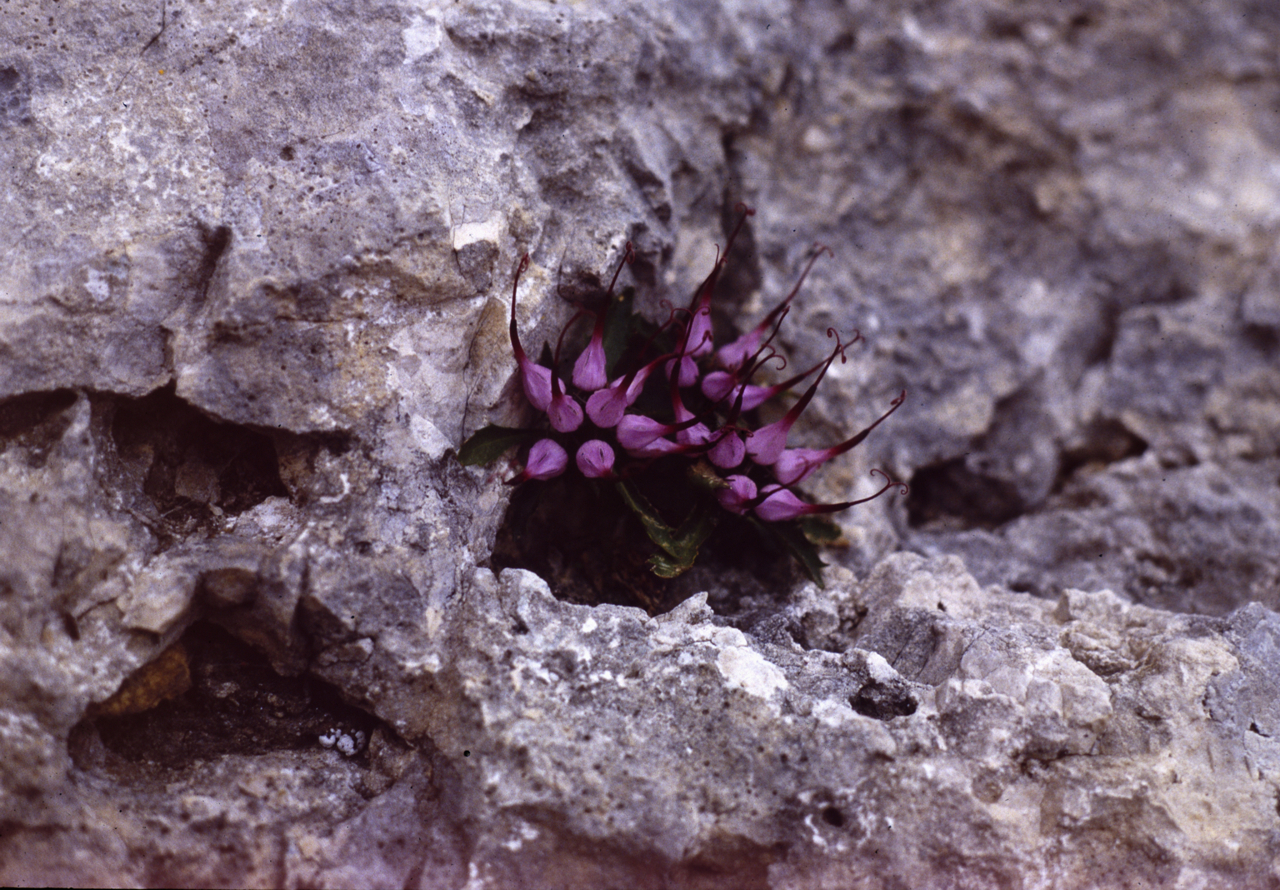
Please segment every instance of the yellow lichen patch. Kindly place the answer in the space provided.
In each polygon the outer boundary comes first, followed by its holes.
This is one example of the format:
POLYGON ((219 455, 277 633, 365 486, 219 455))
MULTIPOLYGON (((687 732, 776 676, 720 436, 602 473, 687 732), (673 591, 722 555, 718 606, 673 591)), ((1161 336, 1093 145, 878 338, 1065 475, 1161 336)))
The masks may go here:
POLYGON ((110 698, 92 709, 94 716, 117 716, 140 713, 155 707, 164 701, 176 698, 192 687, 191 678, 186 650, 181 643, 175 643, 150 662, 135 671, 110 698))

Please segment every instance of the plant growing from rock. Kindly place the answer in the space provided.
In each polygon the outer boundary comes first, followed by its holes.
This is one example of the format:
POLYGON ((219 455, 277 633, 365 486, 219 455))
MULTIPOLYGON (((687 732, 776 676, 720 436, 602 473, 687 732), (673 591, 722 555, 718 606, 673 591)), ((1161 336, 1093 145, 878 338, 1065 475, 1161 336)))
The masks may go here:
POLYGON ((818 247, 792 291, 748 332, 718 347, 712 336, 711 303, 734 239, 753 210, 740 205, 741 216, 722 253, 686 308, 669 308, 667 320, 659 326, 632 312, 632 291, 614 292, 622 267, 635 258, 630 242, 601 303, 580 309, 566 324, 553 351, 546 344, 537 362, 526 353, 518 332, 516 307, 519 279, 530 259, 525 254, 516 269, 511 298, 510 341, 524 396, 541 417, 531 430, 487 426, 462 445, 458 457, 464 465, 488 464, 514 445, 528 445, 523 467, 508 483, 521 484, 575 473, 599 485, 613 485, 656 549, 648 561, 652 572, 662 578, 675 578, 693 565, 704 542, 725 517, 741 518, 783 546, 818 584, 822 566, 813 544, 839 536, 836 529, 818 518, 874 499, 896 487, 905 495, 907 487, 878 468, 870 471, 885 481, 875 495, 836 503, 812 503, 794 488, 826 462, 856 447, 904 402, 905 390, 873 424, 843 442, 824 448, 787 447, 789 435, 832 364, 862 337, 857 331, 847 342, 832 328, 825 333, 834 342, 826 359, 777 383, 758 382, 758 376, 769 367, 785 371, 788 362, 772 345, 812 264, 826 248, 818 247), (757 409, 770 400, 781 398, 808 380, 808 385, 780 419, 764 425, 755 421, 757 409), (584 317, 592 321, 590 337, 575 357, 564 356, 565 335, 584 317))

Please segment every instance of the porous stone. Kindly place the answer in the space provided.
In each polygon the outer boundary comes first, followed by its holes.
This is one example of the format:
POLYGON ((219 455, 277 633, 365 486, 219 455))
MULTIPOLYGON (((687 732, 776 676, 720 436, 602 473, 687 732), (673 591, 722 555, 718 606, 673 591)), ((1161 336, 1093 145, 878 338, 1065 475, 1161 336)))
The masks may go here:
POLYGON ((125 8, 46 0, 8 0, 0 17, 0 246, 0 883, 43 885, 514 887, 1273 887, 1280 884, 1280 617, 1280 314, 1277 18, 1264 3, 1217 0, 1193 8, 1080 2, 527 4, 241 0, 125 8), (844 514, 823 587, 713 561, 688 575, 691 596, 665 614, 558 600, 544 578, 491 562, 513 467, 461 468, 453 451, 480 426, 524 421, 507 335, 513 268, 528 253, 516 316, 529 347, 548 341, 632 244, 637 307, 655 320, 686 299, 725 242, 739 199, 755 206, 716 295, 716 325, 745 328, 792 288, 815 241, 833 249, 809 275, 778 344, 802 368, 824 355, 828 327, 867 338, 836 365, 793 434, 804 445, 839 441, 878 416, 904 388, 908 400, 883 428, 806 484, 816 500, 869 495, 873 466, 911 483, 911 494, 844 514))

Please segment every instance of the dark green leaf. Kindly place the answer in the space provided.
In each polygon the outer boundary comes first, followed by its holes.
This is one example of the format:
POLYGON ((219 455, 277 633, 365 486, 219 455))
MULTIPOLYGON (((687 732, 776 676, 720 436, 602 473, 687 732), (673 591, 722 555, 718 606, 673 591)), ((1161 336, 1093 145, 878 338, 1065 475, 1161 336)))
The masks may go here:
POLYGON ((816 548, 802 530, 799 522, 762 522, 752 519, 753 523, 766 535, 772 537, 786 549, 796 560, 807 577, 821 588, 825 587, 822 570, 826 564, 820 559, 816 548))
POLYGON ((689 569, 692 564, 686 564, 672 558, 661 551, 651 556, 648 560, 652 573, 661 578, 671 579, 679 576, 689 569))
POLYGON ((649 538, 665 550, 672 552, 676 532, 662 520, 644 496, 634 489, 630 483, 624 481, 617 483, 617 488, 627 505, 640 520, 649 538))
POLYGON ((840 539, 843 533, 839 525, 822 516, 809 516, 798 520, 801 530, 806 538, 814 544, 823 545, 831 545, 840 539))
POLYGON ((508 428, 491 425, 479 430, 463 443, 458 450, 458 460, 464 466, 486 465, 500 457, 510 448, 529 440, 536 435, 536 431, 530 430, 508 428))
POLYGON ((708 508, 705 502, 700 501, 677 530, 675 538, 676 549, 667 551, 691 566, 696 559, 700 547, 715 528, 719 513, 708 508))
POLYGON ((674 529, 663 521, 646 499, 627 482, 619 482, 618 489, 627 505, 639 518, 650 540, 663 550, 650 558, 649 563, 654 573, 663 578, 673 578, 690 568, 695 562, 702 544, 714 529, 718 515, 703 502, 698 503, 678 528, 674 529))

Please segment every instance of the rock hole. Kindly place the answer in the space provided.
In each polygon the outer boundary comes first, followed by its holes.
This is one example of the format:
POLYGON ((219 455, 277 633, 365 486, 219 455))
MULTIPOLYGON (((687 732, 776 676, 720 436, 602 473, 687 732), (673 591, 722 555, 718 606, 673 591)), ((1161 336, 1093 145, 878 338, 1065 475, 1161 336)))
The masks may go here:
POLYGON ((366 740, 379 721, 345 702, 331 685, 311 676, 286 677, 276 673, 266 655, 209 621, 193 623, 178 642, 128 679, 113 697, 92 710, 76 737, 82 740, 95 729, 108 754, 108 765, 147 762, 171 769, 229 754, 255 755, 283 749, 321 748, 320 737, 337 732, 366 740))
MULTIPOLYGON (((492 569, 525 568, 546 580, 557 599, 588 605, 608 603, 638 607, 653 615, 665 612, 702 590, 711 591, 711 605, 720 613, 733 612, 739 599, 790 589, 798 575, 788 554, 760 534, 749 522, 726 513, 717 517, 717 528, 703 544, 695 567, 673 579, 660 578, 651 571, 649 559, 656 551, 635 514, 626 506, 613 484, 585 479, 573 472, 549 480, 526 482, 513 493, 490 560, 492 569)), ((670 523, 676 526, 691 510, 690 485, 684 477, 685 461, 657 461, 646 473, 645 490, 670 523)))
POLYGON ((836 806, 829 806, 824 808, 821 815, 823 820, 831 826, 839 828, 845 826, 845 816, 836 806))
POLYGON ((21 452, 23 462, 33 469, 44 467, 51 449, 61 440, 72 419, 67 410, 75 403, 77 396, 73 391, 61 389, 52 391, 21 394, 0 401, 0 453, 8 452, 12 448, 21 452))
POLYGON ((988 476, 976 469, 962 456, 925 466, 917 470, 909 481, 910 491, 906 499, 909 526, 916 528, 936 524, 962 527, 995 528, 1021 515, 1026 506, 1012 482, 988 476))
POLYGON ((124 502, 152 520, 153 531, 181 537, 213 524, 223 514, 237 515, 271 497, 289 494, 280 477, 278 458, 272 439, 263 433, 240 425, 213 420, 176 396, 172 385, 138 399, 113 396, 94 396, 95 412, 101 415, 113 447, 108 450, 110 467, 103 474, 104 485, 118 489, 124 502))
POLYGON ((1148 442, 1130 431, 1119 421, 1112 419, 1098 419, 1081 430, 1077 440, 1062 451, 1058 474, 1053 486, 1053 492, 1058 493, 1077 475, 1093 467, 1100 467, 1141 455, 1148 449, 1148 442))
POLYGON ((908 692, 872 680, 848 699, 854 712, 879 720, 890 720, 894 718, 914 714, 918 706, 914 698, 908 692))

